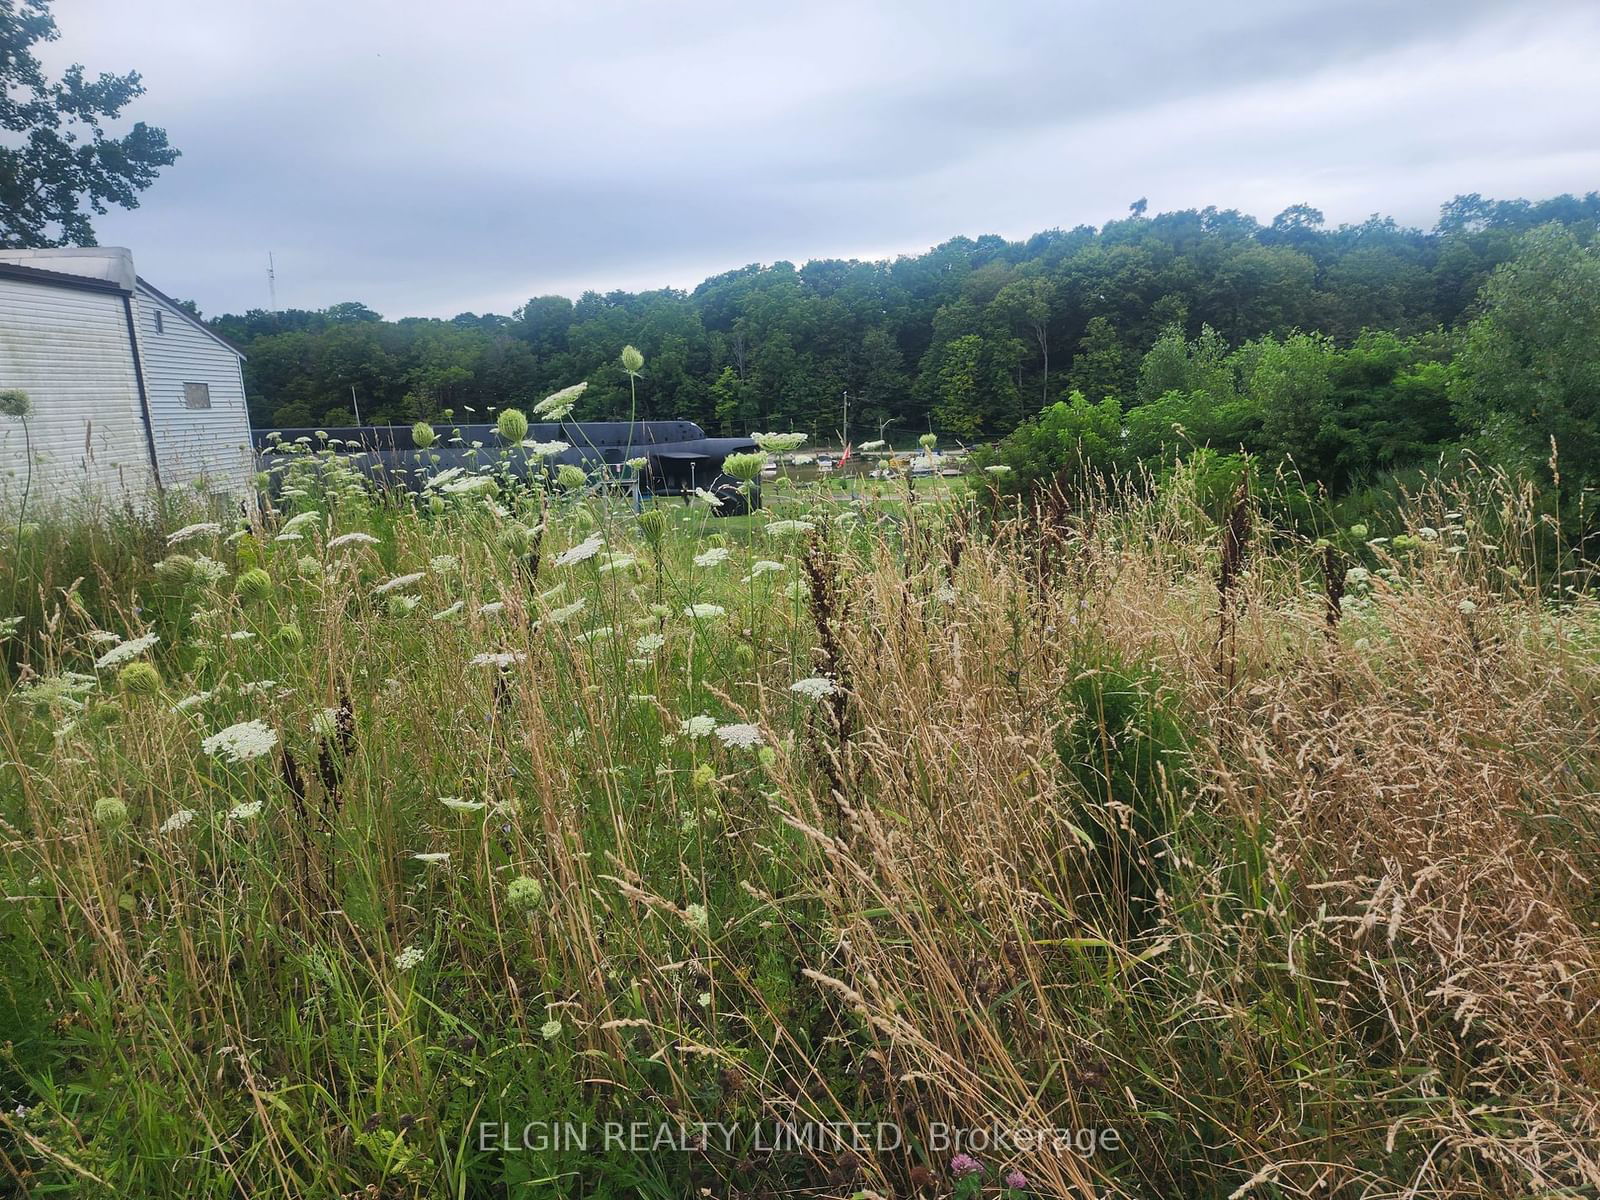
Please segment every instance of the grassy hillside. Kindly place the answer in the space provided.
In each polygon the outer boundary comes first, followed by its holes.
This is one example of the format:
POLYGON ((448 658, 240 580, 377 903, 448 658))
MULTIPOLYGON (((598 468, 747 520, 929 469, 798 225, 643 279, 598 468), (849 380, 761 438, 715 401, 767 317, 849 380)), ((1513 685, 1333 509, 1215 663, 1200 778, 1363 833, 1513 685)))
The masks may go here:
POLYGON ((1533 497, 1492 476, 1420 492, 1395 528, 1342 529, 1318 545, 1274 526, 1255 496, 1240 496, 1214 521, 1183 470, 1155 493, 1055 504, 990 525, 961 490, 908 498, 896 483, 855 503, 805 487, 769 489, 765 513, 738 523, 670 503, 639 516, 581 492, 551 497, 458 480, 426 504, 370 497, 333 462, 306 457, 275 511, 247 529, 169 518, 162 529, 41 523, 6 563, 16 677, 0 709, 0 1171, 37 1196, 730 1196, 1481 1197, 1594 1195, 1600 1186, 1599 607, 1540 572, 1533 497))

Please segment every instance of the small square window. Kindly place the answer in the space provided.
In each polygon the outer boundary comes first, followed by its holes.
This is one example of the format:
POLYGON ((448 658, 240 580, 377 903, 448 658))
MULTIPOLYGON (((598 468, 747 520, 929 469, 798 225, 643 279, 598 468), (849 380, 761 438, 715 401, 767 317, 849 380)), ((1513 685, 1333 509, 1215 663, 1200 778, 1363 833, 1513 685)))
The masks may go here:
POLYGON ((184 400, 186 408, 203 410, 211 408, 211 403, 208 383, 184 383, 184 400))
POLYGON ((155 319, 155 329, 158 334, 164 334, 164 315, 162 311, 158 309, 154 313, 155 319))

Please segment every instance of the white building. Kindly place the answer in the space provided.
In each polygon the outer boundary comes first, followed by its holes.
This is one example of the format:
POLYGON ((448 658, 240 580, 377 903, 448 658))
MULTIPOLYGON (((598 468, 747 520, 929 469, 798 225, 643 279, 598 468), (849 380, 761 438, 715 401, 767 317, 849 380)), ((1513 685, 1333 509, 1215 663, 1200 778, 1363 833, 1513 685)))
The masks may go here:
POLYGON ((24 483, 28 441, 33 455, 32 496, 50 506, 147 498, 159 491, 199 484, 218 496, 243 497, 250 490, 254 467, 242 374, 243 355, 136 274, 130 251, 118 247, 0 251, 0 390, 22 389, 32 402, 25 433, 20 421, 0 415, 0 509, 16 504, 24 483))

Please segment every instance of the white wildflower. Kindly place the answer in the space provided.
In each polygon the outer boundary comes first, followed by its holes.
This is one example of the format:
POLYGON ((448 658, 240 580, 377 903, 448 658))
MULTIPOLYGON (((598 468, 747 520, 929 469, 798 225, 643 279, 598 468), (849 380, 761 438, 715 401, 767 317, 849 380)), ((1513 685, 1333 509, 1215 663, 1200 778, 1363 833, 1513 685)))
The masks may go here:
POLYGON ((604 537, 597 532, 585 540, 563 552, 552 561, 555 566, 562 567, 584 562, 594 557, 604 547, 604 537))
POLYGON ((486 806, 485 802, 468 800, 461 797, 440 797, 439 801, 445 807, 453 811, 464 812, 475 812, 483 810, 486 806))
POLYGON ((429 570, 439 574, 449 574, 459 569, 459 560, 455 555, 442 554, 431 557, 429 561, 429 570))
POLYGON ((203 522, 186 526, 168 535, 167 542, 169 547, 174 546, 197 537, 220 534, 221 530, 221 524, 214 522, 203 522))
POLYGON ((530 440, 522 442, 522 448, 527 451, 530 456, 541 459, 562 454, 571 448, 569 443, 558 440, 543 442, 530 440))
POLYGON ((415 572, 394 577, 374 587, 372 593, 375 597, 411 586, 425 577, 426 572, 415 572))
POLYGON ((680 721, 679 733, 694 740, 699 740, 713 733, 717 727, 716 719, 707 715, 698 715, 680 721))
POLYGON ((526 653, 515 651, 505 652, 483 652, 472 657, 469 661, 470 666, 492 666, 502 669, 507 669, 516 663, 523 661, 527 658, 526 653))
POLYGON ((241 642, 253 640, 256 636, 253 631, 231 631, 227 635, 228 640, 241 642))
POLYGON ((584 610, 587 604, 587 599, 581 598, 574 602, 551 611, 545 619, 545 625, 561 625, 584 610))
POLYGON ((570 414, 576 402, 586 390, 588 385, 586 381, 565 388, 547 397, 534 406, 533 413, 550 421, 560 421, 570 414))
POLYGON ((727 747, 748 749, 760 747, 763 743, 761 733, 755 725, 746 723, 735 723, 718 726, 715 731, 716 735, 727 747))
POLYGON ((363 531, 353 531, 338 536, 330 540, 327 544, 329 550, 349 545, 376 545, 381 540, 363 531))
POLYGON ((254 819, 261 813, 263 806, 262 801, 250 801, 241 803, 230 809, 226 816, 228 820, 246 821, 254 819))
POLYGON ((176 811, 163 821, 159 828, 160 834, 170 834, 178 831, 188 826, 198 814, 193 809, 183 808, 176 811))
POLYGON ((711 603, 697 603, 687 606, 683 611, 684 615, 696 619, 714 619, 724 617, 727 611, 722 606, 711 603))
POLYGON ((635 653, 640 656, 649 656, 660 650, 665 644, 665 636, 659 633, 650 633, 638 637, 634 644, 635 653))
POLYGON ((121 665, 137 657, 161 640, 159 635, 153 632, 123 642, 99 657, 95 663, 96 667, 102 669, 121 665))
POLYGON ((172 706, 174 711, 181 712, 190 710, 209 701, 214 695, 213 691, 205 690, 180 699, 172 706))
POLYGON ((402 950, 394 957, 394 966, 397 971, 408 972, 422 964, 425 959, 425 951, 418 947, 412 946, 402 950))
POLYGON ((245 762, 268 754, 276 747, 278 739, 277 732, 257 718, 235 724, 202 740, 201 747, 206 754, 225 758, 234 762, 245 762))
POLYGON ((444 609, 431 615, 431 619, 436 621, 441 620, 445 620, 456 615, 462 611, 466 603, 459 600, 444 609))
POLYGON ((281 534, 295 533, 315 523, 321 519, 321 513, 312 509, 298 514, 286 521, 282 527, 281 534))
POLYGON ((832 679, 825 677, 813 677, 799 680, 792 684, 790 690, 809 699, 820 700, 837 692, 837 687, 832 679))
POLYGON ((492 601, 479 606, 476 611, 478 615, 487 616, 492 616, 497 615, 504 611, 505 607, 505 601, 492 601))
POLYGON ((770 522, 766 527, 766 532, 775 536, 795 534, 807 534, 813 532, 817 526, 812 522, 799 519, 784 519, 770 522))
POLYGON ((413 860, 430 865, 447 865, 451 857, 450 852, 421 852, 410 855, 413 860))
POLYGON ((771 560, 757 560, 752 565, 751 572, 752 576, 756 576, 785 571, 788 567, 783 563, 771 560))
POLYGON ((726 547, 713 547, 695 556, 693 560, 695 567, 714 567, 720 565, 728 559, 730 552, 726 547))

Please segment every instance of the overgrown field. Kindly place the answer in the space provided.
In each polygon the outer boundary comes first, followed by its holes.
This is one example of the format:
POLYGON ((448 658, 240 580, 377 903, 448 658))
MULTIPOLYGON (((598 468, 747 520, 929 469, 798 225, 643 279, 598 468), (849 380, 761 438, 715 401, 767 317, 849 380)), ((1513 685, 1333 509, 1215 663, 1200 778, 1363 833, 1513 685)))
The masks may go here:
POLYGON ((1291 533, 1245 494, 1209 514, 1182 470, 1162 488, 984 519, 968 494, 862 496, 769 488, 764 512, 736 522, 666 501, 637 517, 623 501, 453 481, 430 504, 375 496, 311 455, 272 512, 252 523, 42 523, 5 535, 11 674, 0 723, 0 1173, 20 1195, 117 1197, 970 1196, 1483 1198, 1600 1196, 1600 734, 1600 609, 1578 580, 1544 575, 1531 496, 1491 477, 1411 498, 1404 527, 1291 533))

